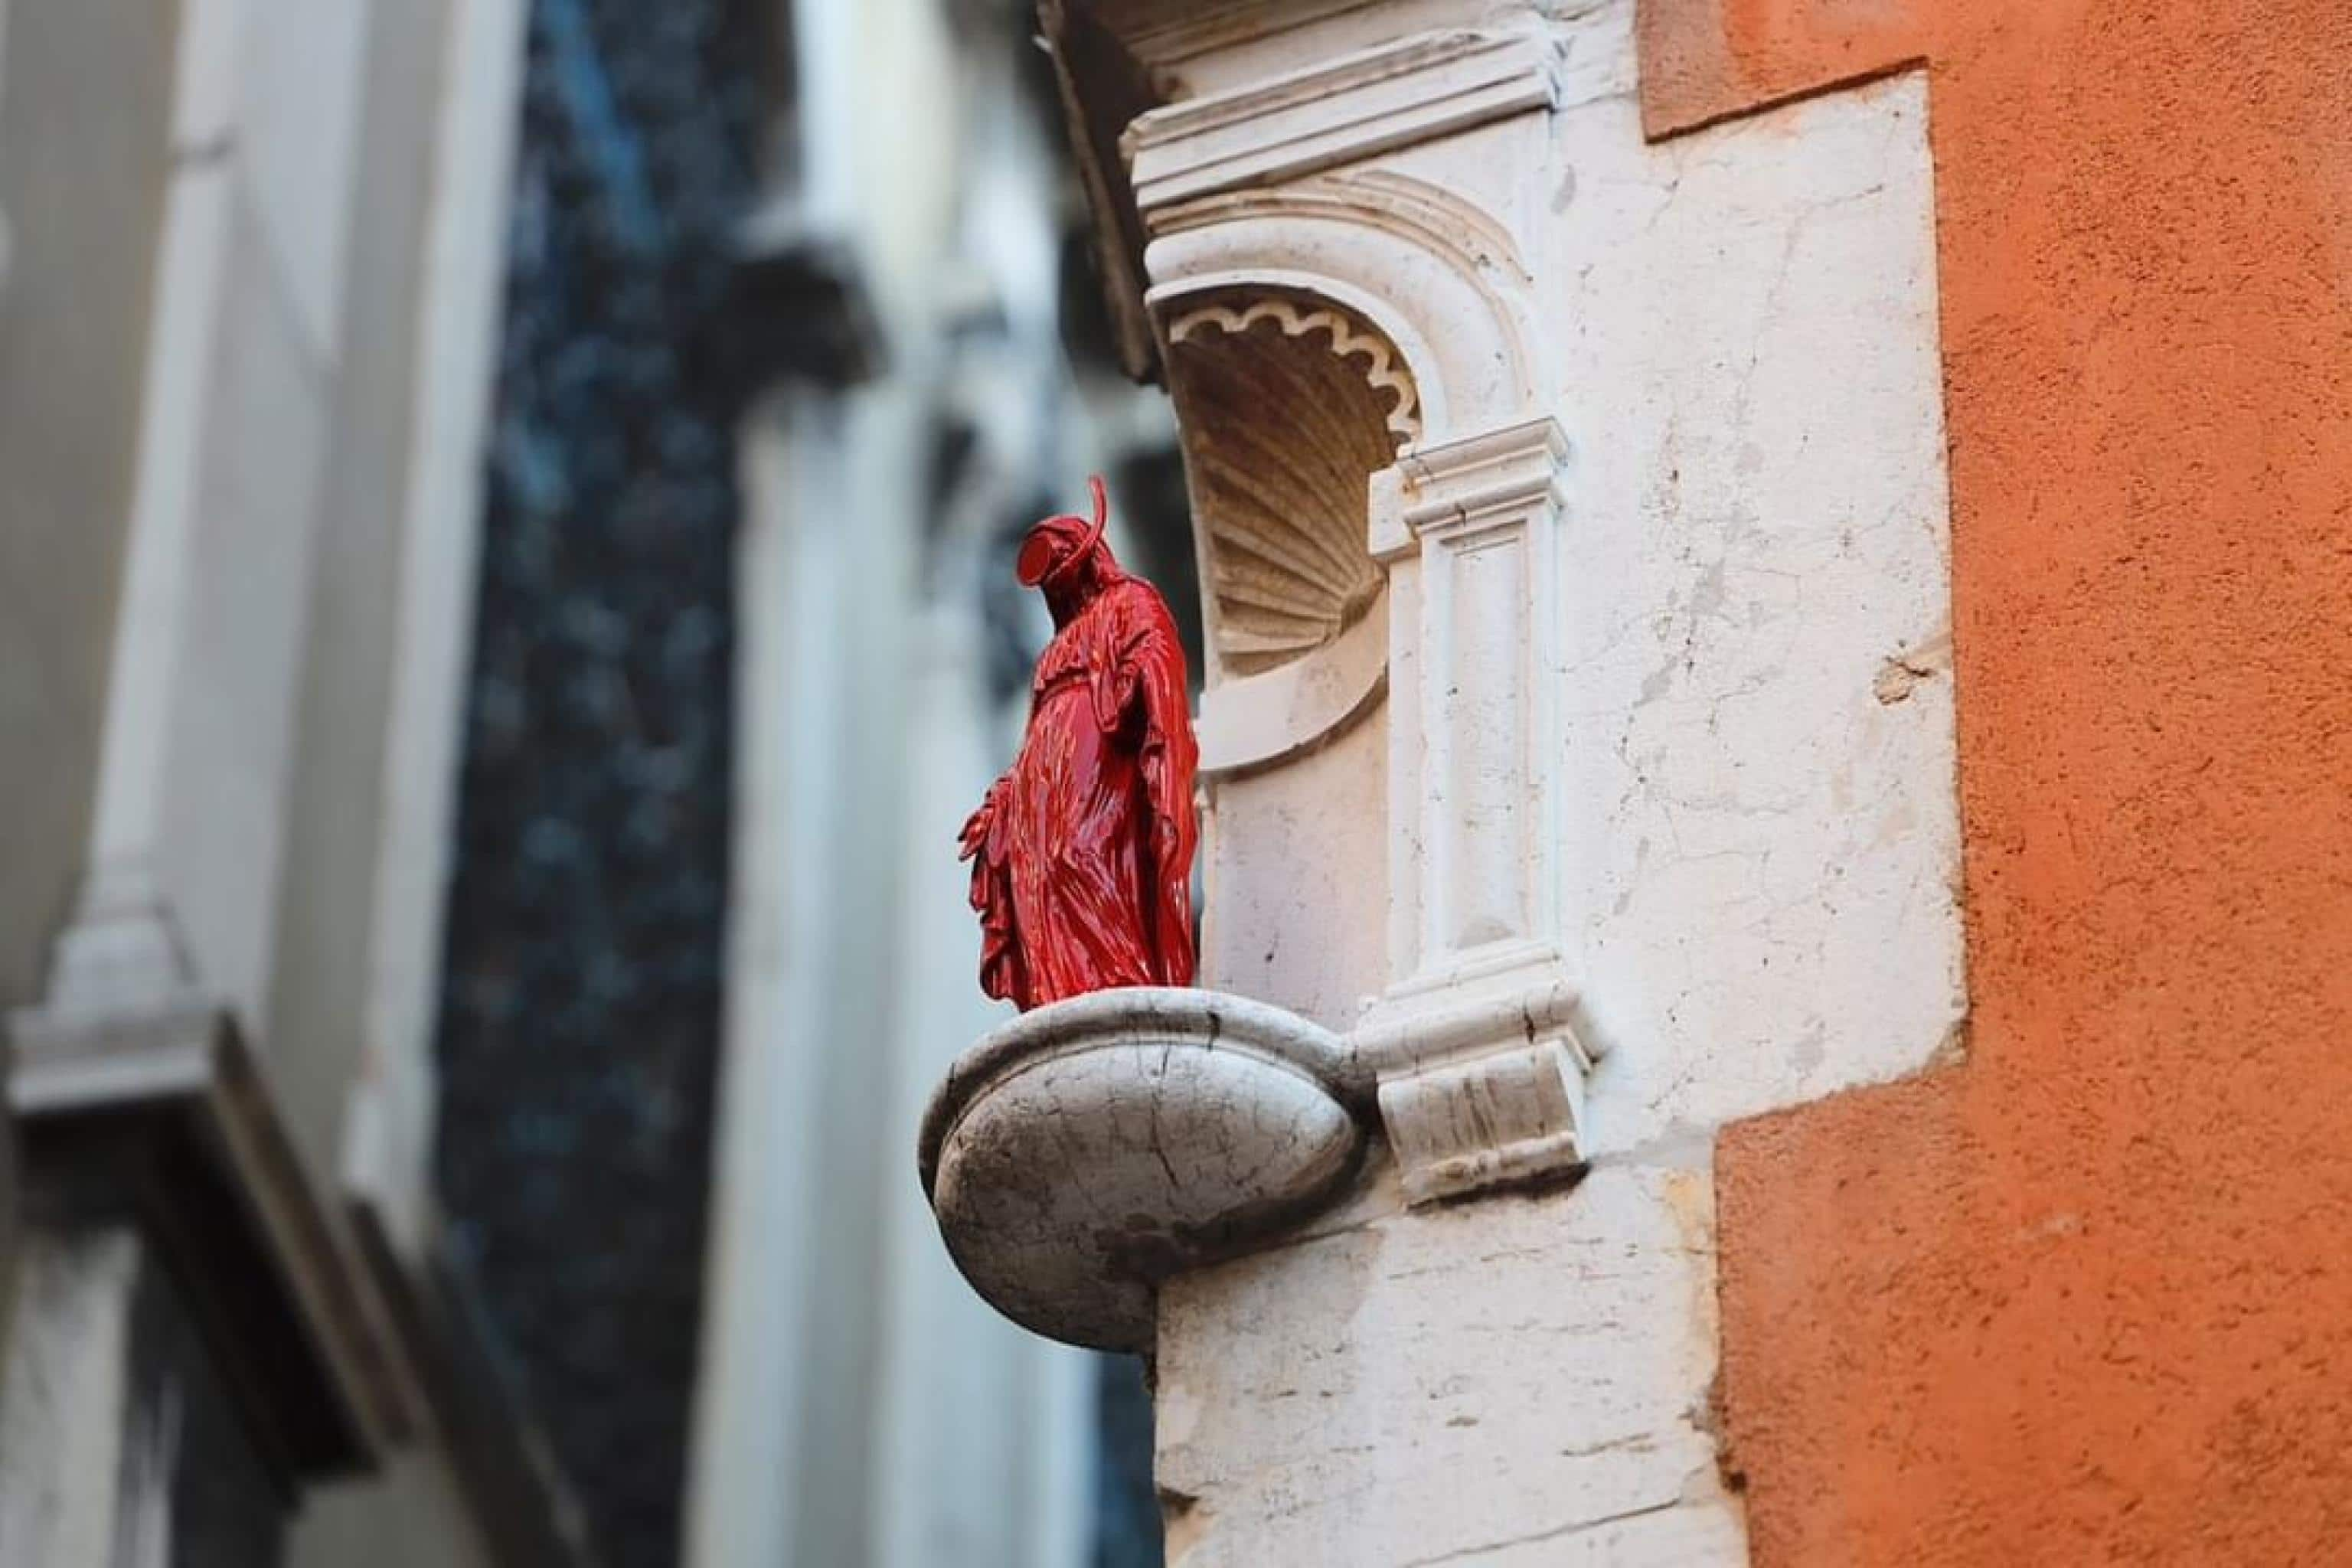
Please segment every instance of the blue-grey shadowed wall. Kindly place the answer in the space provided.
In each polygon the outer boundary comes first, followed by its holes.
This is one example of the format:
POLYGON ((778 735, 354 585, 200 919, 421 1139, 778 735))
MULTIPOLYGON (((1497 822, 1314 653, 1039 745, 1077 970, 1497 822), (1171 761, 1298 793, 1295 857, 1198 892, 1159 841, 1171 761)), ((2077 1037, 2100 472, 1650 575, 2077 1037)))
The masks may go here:
POLYGON ((436 1177, 458 1251, 518 1398, 547 1434, 609 1568, 656 1568, 677 1561, 698 1324, 729 856, 735 398, 721 354, 735 226, 751 194, 764 45, 722 0, 533 0, 438 1048, 443 1086, 436 1177))

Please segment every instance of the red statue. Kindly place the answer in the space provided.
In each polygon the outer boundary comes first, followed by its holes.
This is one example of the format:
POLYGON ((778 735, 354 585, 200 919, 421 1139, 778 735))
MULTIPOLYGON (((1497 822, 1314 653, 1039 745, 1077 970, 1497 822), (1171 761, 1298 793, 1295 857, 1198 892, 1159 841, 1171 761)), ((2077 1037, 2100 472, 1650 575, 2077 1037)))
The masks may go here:
POLYGON ((1019 581, 1042 590, 1057 630, 1037 663, 1024 741, 1009 771, 992 785, 961 833, 961 858, 973 859, 970 900, 982 921, 982 986, 989 996, 1011 999, 1023 1010, 1096 990, 1129 985, 1189 985, 1196 964, 1189 884, 1197 831, 1192 795, 1198 752, 1190 721, 1184 654, 1165 601, 1150 584, 1121 570, 1103 537, 1108 510, 1101 479, 1091 479, 1095 517, 1052 516, 1029 530, 1017 560, 1019 581))

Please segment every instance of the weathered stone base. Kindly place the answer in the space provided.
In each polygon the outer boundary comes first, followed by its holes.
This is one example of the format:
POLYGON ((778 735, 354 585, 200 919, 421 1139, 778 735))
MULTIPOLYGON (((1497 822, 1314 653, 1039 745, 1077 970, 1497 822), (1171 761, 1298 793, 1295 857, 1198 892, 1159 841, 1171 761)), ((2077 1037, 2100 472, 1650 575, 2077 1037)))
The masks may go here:
POLYGON ((1159 1469, 1172 1565, 1230 1568, 1273 1562, 1349 1563, 1350 1568, 1585 1563, 1691 1565, 1746 1561, 1738 1512, 1718 1480, 1709 1410, 1716 1360, 1711 1186, 1703 1146, 1597 1167, 1575 1188, 1407 1211, 1171 1282, 1163 1292, 1157 1397, 1159 1469))

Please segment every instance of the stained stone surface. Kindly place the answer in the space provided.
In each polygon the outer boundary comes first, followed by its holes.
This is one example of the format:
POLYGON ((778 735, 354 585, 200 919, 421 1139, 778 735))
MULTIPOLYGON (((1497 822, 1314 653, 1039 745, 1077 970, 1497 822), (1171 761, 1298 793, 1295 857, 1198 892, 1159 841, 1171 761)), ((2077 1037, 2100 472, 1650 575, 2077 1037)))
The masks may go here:
POLYGON ((202 1331, 178 1285, 147 1238, 131 1229, 99 1222, 29 1228, 22 1260, 24 1290, 8 1342, 7 1395, 0 1413, 0 1438, 13 1461, 0 1479, 0 1563, 10 1564, 138 1564, 142 1568, 269 1568, 280 1561, 286 1512, 294 1496, 231 1384, 236 1372, 219 1360, 220 1344, 202 1331))
POLYGON ((1130 988, 1093 994, 1034 1010, 996 1030, 959 1060, 927 1113, 920 1152, 923 1178, 949 1249, 972 1286, 1015 1321, 1054 1338, 1102 1350, 1146 1350, 1152 1342, 1157 1283, 1178 1271, 1234 1252, 1315 1211, 1353 1172, 1365 1146, 1341 1043, 1327 1031, 1275 1007, 1195 989, 1130 988))

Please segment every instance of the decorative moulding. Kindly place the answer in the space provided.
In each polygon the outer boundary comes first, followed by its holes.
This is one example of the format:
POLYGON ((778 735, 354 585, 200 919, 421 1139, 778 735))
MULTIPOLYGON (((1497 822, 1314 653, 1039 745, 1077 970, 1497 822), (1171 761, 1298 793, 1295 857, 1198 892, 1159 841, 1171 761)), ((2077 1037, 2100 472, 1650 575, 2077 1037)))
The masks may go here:
POLYGON ((1494 521, 1555 513, 1566 502, 1565 470, 1570 449, 1558 421, 1546 416, 1502 426, 1437 447, 1409 451, 1392 467, 1372 477, 1370 549, 1376 560, 1392 561, 1425 539, 1457 533, 1494 521))
POLYGON ((1360 1063, 1378 1081, 1378 1100, 1409 1202, 1425 1202, 1573 1169, 1582 1163, 1582 1085, 1593 1058, 1569 1021, 1576 993, 1564 975, 1556 909, 1557 584, 1570 449, 1564 430, 1549 416, 1499 426, 1448 443, 1410 450, 1370 480, 1370 552, 1390 570, 1390 985, 1369 1008, 1353 1041, 1360 1063))
POLYGON ((1154 211, 1224 190, 1285 182, 1338 164, 1355 163, 1397 147, 1416 144, 1558 101, 1560 57, 1557 45, 1539 32, 1454 28, 1415 35, 1234 89, 1165 106, 1139 116, 1124 136, 1138 206, 1150 226, 1154 211))
POLYGON ((1384 423, 1396 441, 1410 442, 1420 435, 1416 389, 1391 346, 1376 333, 1362 330, 1339 310, 1279 297, 1255 299, 1239 306, 1214 304, 1200 306, 1177 318, 1168 330, 1171 343, 1182 344, 1204 333, 1244 334, 1262 321, 1273 323, 1286 338, 1301 338, 1321 332, 1333 358, 1362 360, 1361 380, 1391 399, 1384 423))
POLYGON ((1433 991, 1375 1003, 1349 1041, 1360 1069, 1376 1079, 1378 1105, 1408 1204, 1422 1204, 1576 1170, 1583 1164, 1583 1084, 1595 1058, 1571 1024, 1578 992, 1549 964, 1535 974, 1465 997, 1433 991))
POLYGON ((1454 983, 1450 978, 1525 967, 1559 947, 1551 859, 1559 838, 1555 787, 1558 540, 1569 447, 1558 422, 1545 416, 1410 454, 1371 479, 1370 552, 1391 567, 1391 994, 1454 983))
POLYGON ((10 1022, 16 1058, 8 1080, 9 1108, 17 1121, 27 1214, 35 1222, 131 1221, 171 1267, 226 1383, 252 1417, 264 1447, 290 1481, 372 1468, 389 1445, 412 1434, 421 1417, 421 1395, 355 1253, 337 1233, 287 1137, 261 1078, 225 1009, 188 1002, 138 1013, 18 1012, 10 1022))
POLYGON ((1158 1284, 1173 1274, 1247 1251, 1321 1209, 1353 1175, 1366 1145, 1370 1085, 1338 1037, 1278 1008, 1210 991, 1133 987, 1099 992, 1038 1007, 995 1029, 959 1059, 926 1110, 919 1152, 921 1178, 950 1255, 977 1291, 1013 1321, 1055 1340, 1105 1350, 1148 1351, 1153 1342, 1158 1284))

